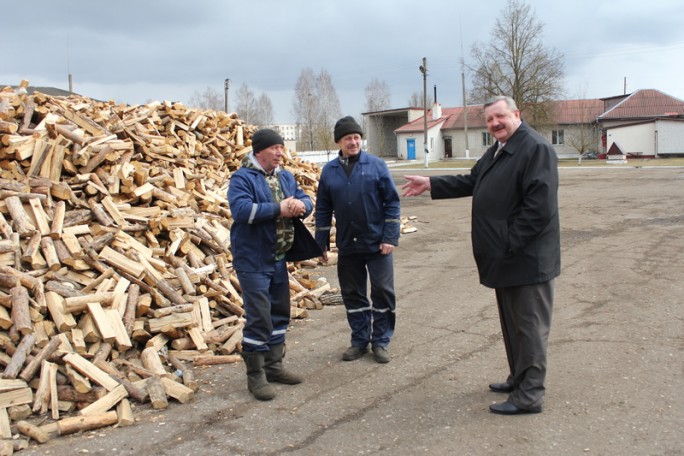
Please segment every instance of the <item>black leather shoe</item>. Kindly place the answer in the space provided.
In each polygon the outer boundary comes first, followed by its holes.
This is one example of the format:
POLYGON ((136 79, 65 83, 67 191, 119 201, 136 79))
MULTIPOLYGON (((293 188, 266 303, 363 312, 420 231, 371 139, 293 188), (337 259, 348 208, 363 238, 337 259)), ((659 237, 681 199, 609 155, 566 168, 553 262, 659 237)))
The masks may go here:
POLYGON ((534 407, 529 409, 522 409, 507 401, 500 403, 496 403, 489 406, 490 412, 497 414, 506 415, 513 415, 533 413, 539 413, 543 411, 541 406, 534 407))
POLYGON ((513 385, 509 383, 503 382, 505 383, 493 383, 489 385, 490 390, 501 393, 509 393, 513 391, 514 389, 513 385))

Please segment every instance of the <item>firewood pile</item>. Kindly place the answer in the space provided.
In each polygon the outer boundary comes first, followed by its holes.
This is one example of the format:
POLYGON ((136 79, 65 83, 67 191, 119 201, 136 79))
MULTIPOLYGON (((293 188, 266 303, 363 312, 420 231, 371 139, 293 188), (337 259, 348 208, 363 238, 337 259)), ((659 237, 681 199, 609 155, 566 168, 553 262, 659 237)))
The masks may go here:
MULTIPOLYGON (((181 103, 160 102, 131 106, 79 97, 53 97, 38 93, 26 95, 26 80, 17 91, 7 87, 0 92, 0 346, 0 363, 5 367, 0 382, 0 455, 26 447, 29 438, 42 443, 52 437, 114 424, 133 424, 131 402, 150 403, 155 410, 167 407, 169 398, 185 404, 198 389, 192 367, 238 361, 244 319, 239 284, 231 267, 230 238, 231 213, 226 200, 229 177, 249 151, 251 134, 256 130, 233 114, 186 108, 181 103)), ((316 265, 315 261, 291 265, 292 317, 306 317, 307 310, 321 308, 320 296, 331 293, 329 284, 309 277, 305 268, 316 265)), ((290 155, 284 163, 307 193, 314 197, 319 175, 318 167, 290 155)))

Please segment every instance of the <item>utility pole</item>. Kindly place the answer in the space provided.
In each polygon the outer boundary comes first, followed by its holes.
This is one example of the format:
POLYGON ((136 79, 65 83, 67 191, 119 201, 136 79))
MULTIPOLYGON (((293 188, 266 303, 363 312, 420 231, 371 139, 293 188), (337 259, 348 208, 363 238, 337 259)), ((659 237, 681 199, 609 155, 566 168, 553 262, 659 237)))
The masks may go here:
POLYGON ((465 82, 465 78, 463 68, 461 73, 462 79, 462 85, 463 107, 464 126, 465 146, 465 158, 469 158, 469 153, 468 130, 468 111, 466 97, 465 82))
POLYGON ((225 79, 224 84, 224 93, 225 109, 224 109, 227 115, 229 112, 229 97, 230 79, 225 79))
POLYGON ((468 126, 468 114, 466 94, 465 83, 464 66, 465 68, 464 60, 462 30, 461 28, 461 61, 462 93, 463 102, 464 124, 465 150, 465 158, 468 159, 469 157, 468 126))
POLYGON ((427 66, 426 59, 425 56, 422 60, 422 64, 419 69, 423 75, 423 93, 424 127, 424 167, 428 169, 428 139, 427 116, 427 103, 426 86, 427 66))

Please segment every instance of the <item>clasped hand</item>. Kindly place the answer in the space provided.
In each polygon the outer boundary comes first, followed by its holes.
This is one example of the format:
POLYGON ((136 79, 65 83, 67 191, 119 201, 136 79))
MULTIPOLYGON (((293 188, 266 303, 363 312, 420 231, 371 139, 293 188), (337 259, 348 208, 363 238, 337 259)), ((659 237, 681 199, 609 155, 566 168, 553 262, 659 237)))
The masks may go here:
POLYGON ((300 217, 305 214, 306 210, 305 204, 301 201, 292 197, 288 197, 280 202, 280 214, 282 217, 289 218, 300 217))

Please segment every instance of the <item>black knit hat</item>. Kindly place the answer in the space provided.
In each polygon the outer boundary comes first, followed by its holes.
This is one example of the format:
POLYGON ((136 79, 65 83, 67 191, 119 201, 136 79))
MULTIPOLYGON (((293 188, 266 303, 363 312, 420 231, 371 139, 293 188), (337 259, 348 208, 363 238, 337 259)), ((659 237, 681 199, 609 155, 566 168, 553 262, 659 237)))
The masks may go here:
POLYGON ((252 135, 252 148, 254 153, 256 154, 265 149, 277 144, 284 145, 284 141, 282 137, 275 131, 270 129, 260 129, 252 135))
POLYGON ((357 133, 363 136, 363 132, 361 127, 352 116, 347 116, 338 120, 334 128, 334 138, 335 144, 343 137, 349 134, 353 133, 357 133))

